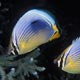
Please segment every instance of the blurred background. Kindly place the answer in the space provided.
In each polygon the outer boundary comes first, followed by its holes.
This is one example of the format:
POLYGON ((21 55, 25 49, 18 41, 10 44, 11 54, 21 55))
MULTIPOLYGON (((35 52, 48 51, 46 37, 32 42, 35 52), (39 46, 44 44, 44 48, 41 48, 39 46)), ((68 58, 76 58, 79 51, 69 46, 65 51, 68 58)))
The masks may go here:
MULTIPOLYGON (((80 6, 79 6, 80 4, 77 4, 80 2, 75 1, 71 1, 71 2, 67 0, 0 0, 0 43, 4 48, 8 47, 11 34, 13 28, 17 21, 24 13, 30 9, 36 8, 39 9, 45 9, 51 12, 56 18, 59 24, 61 29, 62 29, 62 33, 60 38, 54 41, 48 43, 41 46, 40 47, 41 51, 41 55, 38 59, 39 61, 38 65, 43 66, 47 67, 45 68, 47 69, 43 72, 39 73, 40 78, 38 80, 75 80, 80 80, 80 75, 74 75, 66 73, 61 70, 53 63, 53 59, 54 59, 61 54, 61 53, 65 48, 71 44, 72 40, 80 36, 80 6)), ((32 76, 27 80, 37 80, 34 76, 30 75, 32 76)))

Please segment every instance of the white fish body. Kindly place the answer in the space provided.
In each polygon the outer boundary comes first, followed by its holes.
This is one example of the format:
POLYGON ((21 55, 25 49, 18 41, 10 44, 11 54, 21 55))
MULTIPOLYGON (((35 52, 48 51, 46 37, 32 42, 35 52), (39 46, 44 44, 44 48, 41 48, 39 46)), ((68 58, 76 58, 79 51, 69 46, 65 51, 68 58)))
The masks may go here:
POLYGON ((69 73, 76 74, 80 74, 80 38, 75 39, 77 40, 73 40, 72 44, 64 51, 63 50, 62 57, 61 56, 58 60, 58 66, 59 68, 61 64, 61 66, 62 70, 69 73))
POLYGON ((34 9, 32 10, 31 10, 27 12, 19 19, 14 28, 12 33, 11 42, 10 41, 11 45, 12 51, 15 55, 15 52, 13 51, 17 51, 19 55, 20 54, 24 54, 29 52, 33 50, 42 44, 43 44, 51 40, 58 38, 60 35, 58 30, 57 25, 54 19, 47 13, 41 10, 34 9), (56 31, 56 36, 54 36, 54 35, 56 31))

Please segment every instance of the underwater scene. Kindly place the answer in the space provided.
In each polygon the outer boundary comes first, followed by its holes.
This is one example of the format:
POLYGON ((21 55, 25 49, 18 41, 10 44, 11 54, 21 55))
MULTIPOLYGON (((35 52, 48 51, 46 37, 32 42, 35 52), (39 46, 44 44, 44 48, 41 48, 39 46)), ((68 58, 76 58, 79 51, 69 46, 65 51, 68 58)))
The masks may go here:
POLYGON ((0 80, 80 80, 80 15, 79 8, 80 6, 78 4, 79 2, 65 0, 0 0, 0 80))

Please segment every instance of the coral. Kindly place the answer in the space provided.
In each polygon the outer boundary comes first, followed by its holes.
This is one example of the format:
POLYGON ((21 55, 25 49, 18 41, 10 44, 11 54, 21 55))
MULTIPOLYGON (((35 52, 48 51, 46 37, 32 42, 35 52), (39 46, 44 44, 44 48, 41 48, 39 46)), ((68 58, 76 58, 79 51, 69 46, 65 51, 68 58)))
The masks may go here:
MULTIPOLYGON (((0 58, 0 71, 1 79, 0 80, 25 80, 25 76, 31 77, 30 76, 30 74, 34 74, 32 75, 36 76, 36 78, 40 77, 38 76, 38 72, 44 71, 45 69, 45 67, 40 67, 36 65, 37 61, 35 58, 37 58, 40 54, 40 53, 39 49, 37 49, 32 52, 28 54, 23 56, 23 55, 18 56, 20 55, 7 55, 9 54, 5 55, 1 55, 0 58), (8 72, 5 71, 9 70, 8 71, 8 72)), ((1 46, 0 51, 2 48, 1 46)))

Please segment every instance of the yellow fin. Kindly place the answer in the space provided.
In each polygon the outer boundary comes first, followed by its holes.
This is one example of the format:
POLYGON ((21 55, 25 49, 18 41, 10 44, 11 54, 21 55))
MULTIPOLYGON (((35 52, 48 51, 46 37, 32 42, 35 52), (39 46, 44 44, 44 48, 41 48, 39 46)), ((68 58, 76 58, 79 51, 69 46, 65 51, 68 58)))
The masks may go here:
POLYGON ((51 37, 50 40, 51 41, 60 37, 60 34, 58 29, 56 25, 55 25, 52 27, 55 32, 51 37))

